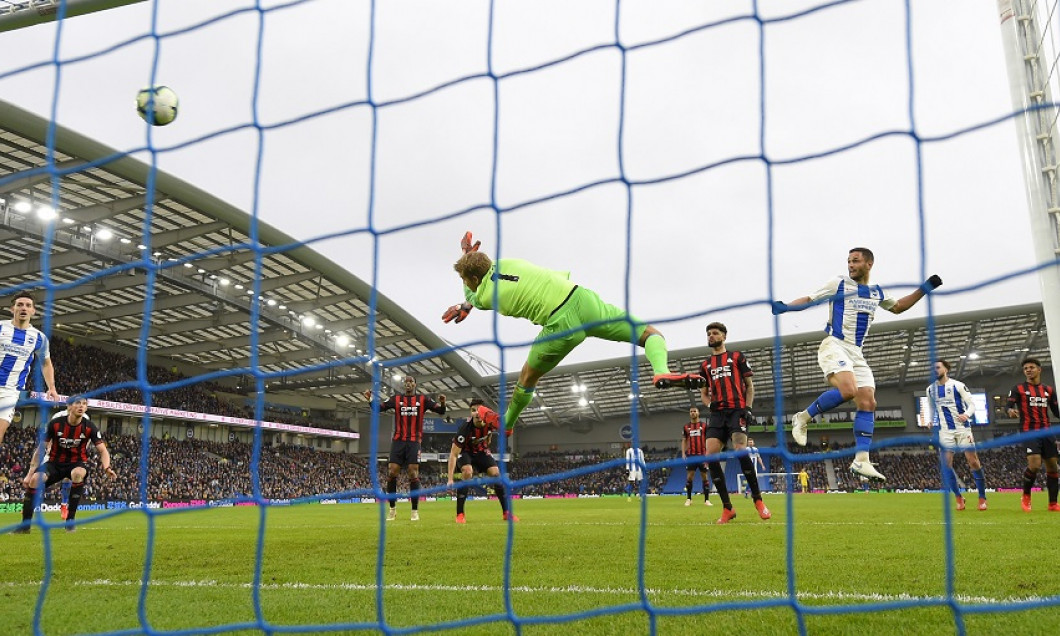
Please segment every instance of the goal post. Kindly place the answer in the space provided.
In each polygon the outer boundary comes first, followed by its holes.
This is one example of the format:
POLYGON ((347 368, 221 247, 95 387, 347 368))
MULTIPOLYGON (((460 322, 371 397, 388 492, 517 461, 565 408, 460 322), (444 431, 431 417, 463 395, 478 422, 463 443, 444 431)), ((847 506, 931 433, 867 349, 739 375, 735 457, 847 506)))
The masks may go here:
MULTIPOLYGON (((759 481, 760 489, 764 492, 774 492, 778 493, 793 492, 798 492, 798 472, 771 472, 765 473, 756 473, 759 481)), ((738 473, 737 478, 738 490, 736 494, 742 494, 748 491, 748 487, 746 478, 742 473, 738 473)))
POLYGON ((1014 119, 1019 139, 1024 180, 1028 199, 1033 249, 1037 263, 1054 263, 1038 269, 1046 327, 1049 336, 1050 354, 1055 375, 1060 356, 1060 265, 1056 262, 1060 255, 1060 176, 1058 172, 1058 145, 1056 95, 1060 95, 1060 80, 1056 63, 1058 48, 1055 20, 1058 0, 997 0, 1012 101, 1017 115, 1014 119))
MULTIPOLYGON (((63 0, 15 0, 7 4, 0 4, 0 32, 12 31, 22 28, 56 20, 63 0)), ((140 2, 145 0, 65 0, 65 17, 69 18, 140 2)))

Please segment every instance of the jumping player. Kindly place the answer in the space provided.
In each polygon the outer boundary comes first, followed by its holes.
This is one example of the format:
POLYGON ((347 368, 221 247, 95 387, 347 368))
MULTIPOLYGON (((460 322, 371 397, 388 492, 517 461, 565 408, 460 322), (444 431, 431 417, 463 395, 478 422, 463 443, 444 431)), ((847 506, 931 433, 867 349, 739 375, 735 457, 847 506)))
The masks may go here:
POLYGON ((913 292, 899 299, 887 295, 879 285, 869 285, 869 275, 875 259, 872 251, 861 246, 849 250, 847 262, 848 274, 834 278, 810 295, 798 298, 790 303, 774 302, 772 308, 774 315, 790 311, 799 311, 822 299, 829 298, 829 318, 825 328, 826 336, 819 348, 818 361, 821 369, 832 388, 824 392, 805 409, 793 417, 792 436, 801 447, 807 445, 807 427, 812 419, 850 400, 855 400, 857 410, 854 423, 856 453, 850 468, 851 472, 870 478, 885 480, 885 476, 878 472, 869 461, 869 451, 873 437, 876 402, 874 376, 863 355, 862 346, 878 307, 899 315, 914 306, 925 294, 943 284, 941 278, 934 274, 913 292))
POLYGON ((54 370, 50 356, 48 339, 45 335, 30 324, 35 312, 34 299, 29 293, 23 292, 13 297, 11 307, 12 319, 0 321, 0 346, 2 353, 0 367, 0 444, 9 426, 21 391, 25 390, 33 362, 39 359, 41 372, 47 389, 46 394, 49 400, 57 403, 59 399, 55 384, 54 370))
POLYGON ((653 384, 660 389, 678 385, 696 389, 703 385, 703 378, 695 374, 671 372, 668 367, 668 353, 663 335, 652 326, 641 324, 616 306, 603 302, 595 292, 569 281, 569 272, 545 269, 521 259, 504 259, 494 262, 483 252, 478 251, 479 243, 471 244, 471 233, 467 232, 461 244, 464 254, 453 266, 463 282, 466 302, 451 307, 441 316, 444 322, 462 322, 473 308, 498 310, 502 315, 527 319, 542 327, 522 369, 504 417, 505 429, 511 431, 520 414, 532 400, 534 391, 540 378, 555 367, 588 336, 619 342, 635 342, 643 348, 654 373, 653 384))

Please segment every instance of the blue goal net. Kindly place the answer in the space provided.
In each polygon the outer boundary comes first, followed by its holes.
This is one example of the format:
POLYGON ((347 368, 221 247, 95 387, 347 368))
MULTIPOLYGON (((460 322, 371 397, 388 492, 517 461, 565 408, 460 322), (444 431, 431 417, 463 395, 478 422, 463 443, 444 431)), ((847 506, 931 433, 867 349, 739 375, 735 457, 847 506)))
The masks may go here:
MULTIPOLYGON (((321 0, 219 3, 27 0, 0 5, 0 169, 2 295, 35 294, 62 394, 86 394, 92 413, 121 413, 104 427, 118 482, 110 485, 93 455, 75 534, 84 544, 65 543, 55 492, 36 488, 32 544, 4 535, 3 569, 21 614, 0 625, 39 633, 154 634, 249 633, 662 633, 751 624, 751 631, 841 631, 866 620, 870 631, 928 627, 967 632, 972 620, 1046 617, 1060 602, 1054 585, 969 585, 958 573, 974 543, 935 498, 923 522, 932 570, 914 574, 893 552, 916 553, 917 528, 892 533, 880 519, 905 507, 882 499, 876 517, 850 519, 831 508, 809 527, 865 568, 863 577, 832 573, 829 551, 801 545, 798 469, 848 464, 852 448, 804 454, 788 444, 790 375, 815 361, 785 358, 785 336, 818 329, 824 309, 773 316, 773 302, 799 297, 840 269, 855 244, 874 248, 882 284, 908 294, 937 270, 947 282, 910 312, 928 334, 920 365, 940 358, 936 314, 1035 301, 1037 261, 1026 249, 998 249, 998 211, 1023 205, 1022 183, 1000 50, 983 52, 981 25, 998 30, 994 11, 907 1, 675 3, 639 2, 396 2, 321 0), (415 535, 387 518, 395 499, 449 500, 444 458, 473 392, 503 413, 535 329, 476 314, 473 332, 437 322, 461 286, 453 270, 458 240, 470 228, 492 257, 526 258, 575 275, 611 302, 665 331, 671 350, 703 345, 702 324, 721 314, 736 331, 770 342, 774 367, 758 372, 760 390, 774 397, 769 430, 759 436, 767 474, 776 477, 772 528, 711 534, 715 524, 678 522, 643 498, 626 540, 611 536, 615 512, 606 506, 557 513, 528 497, 511 501, 511 513, 548 510, 555 523, 521 521, 453 535, 451 513, 420 521, 415 535), (402 392, 405 373, 455 388, 458 407, 429 421, 443 447, 430 450, 417 493, 388 491, 387 442, 393 414, 378 409, 386 394, 402 392), (361 433, 267 396, 331 385, 355 397, 361 433), (152 127, 136 116, 136 91, 166 83, 181 102, 150 101, 144 117, 174 108, 173 123, 152 127), (682 586, 666 577, 673 549, 703 568, 682 586), (140 541, 136 571, 108 572, 108 551, 126 552, 140 541), (108 597, 104 621, 66 616, 91 611, 94 597, 108 597), (893 574, 908 591, 875 584, 893 574), (470 386, 484 368, 492 386, 470 386), (729 579, 728 567, 759 572, 729 579), (297 299, 272 293, 298 285, 297 299)), ((479 500, 497 493, 568 493, 626 470, 621 457, 540 457, 471 484, 479 500)), ((10 465, 0 526, 14 535, 31 458, 56 411, 39 356, 20 411, 38 419, 9 429, 0 457, 10 465)), ((932 437, 889 437, 872 451, 896 449, 892 466, 943 473, 932 437), (925 451, 919 460, 897 457, 899 447, 925 451)), ((645 365, 631 360, 627 420, 632 444, 641 445, 639 388, 650 389, 645 365)), ((1011 474, 1024 460, 1001 449, 1047 438, 1034 432, 979 445, 1011 474)), ((646 457, 646 468, 680 491, 684 464, 659 452, 646 457)), ((589 341, 568 362, 590 362, 616 350, 589 341)), ((1005 219, 1014 246, 1029 232, 1021 213, 1005 219)), ((1017 356, 1047 354, 1037 330, 1017 356)), ((540 396, 526 417, 551 424, 540 396)), ((744 485, 732 461, 727 478, 744 485)), ((1021 524, 998 511, 995 523, 1021 524)))

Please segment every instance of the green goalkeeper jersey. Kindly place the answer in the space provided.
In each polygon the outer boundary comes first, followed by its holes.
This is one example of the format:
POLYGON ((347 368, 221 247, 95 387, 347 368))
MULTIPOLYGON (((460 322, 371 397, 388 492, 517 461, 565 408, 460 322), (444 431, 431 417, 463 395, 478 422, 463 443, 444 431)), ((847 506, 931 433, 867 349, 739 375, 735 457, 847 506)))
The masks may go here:
POLYGON ((550 316, 569 296, 577 285, 569 280, 569 273, 543 268, 521 259, 501 259, 495 261, 476 290, 464 287, 465 299, 478 309, 493 309, 494 285, 496 281, 500 314, 507 316, 526 318, 538 325, 544 325, 550 316))

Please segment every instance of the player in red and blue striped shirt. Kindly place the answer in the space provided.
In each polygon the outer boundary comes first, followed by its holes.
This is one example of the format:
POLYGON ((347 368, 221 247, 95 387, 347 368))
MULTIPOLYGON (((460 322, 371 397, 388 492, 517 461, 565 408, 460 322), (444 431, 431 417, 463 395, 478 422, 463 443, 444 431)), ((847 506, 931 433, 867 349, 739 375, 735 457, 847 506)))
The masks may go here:
MULTIPOLYGON (((446 395, 439 395, 437 402, 425 395, 416 393, 416 379, 408 374, 404 379, 404 394, 395 394, 379 405, 380 412, 394 409, 394 429, 388 467, 387 493, 396 494, 398 476, 402 467, 407 469, 412 510, 411 521, 419 521, 418 508, 419 498, 417 493, 420 488, 419 471, 419 459, 425 413, 429 410, 443 416, 446 411, 446 395)), ((391 498, 387 521, 396 519, 396 498, 391 498)), ((371 402, 372 394, 370 390, 364 392, 364 397, 371 402)))
MULTIPOLYGON (((490 477, 497 477, 500 473, 498 465, 491 452, 490 445, 494 434, 499 428, 500 418, 498 414, 486 407, 481 399, 476 398, 470 401, 470 415, 458 431, 453 440, 448 461, 448 474, 447 487, 453 489, 455 471, 460 470, 462 481, 469 481, 477 474, 484 474, 490 477)), ((519 519, 509 512, 507 495, 503 484, 497 483, 492 486, 501 506, 503 520, 519 521, 519 519)), ((468 488, 462 485, 456 488, 457 496, 456 524, 466 524, 465 505, 468 488)), ((511 435, 510 430, 505 433, 511 435)))
POLYGON ((112 480, 117 476, 111 465, 111 458, 98 428, 87 416, 88 400, 83 397, 71 397, 68 401, 68 408, 55 415, 47 425, 44 444, 34 453, 28 472, 23 481, 25 492, 22 514, 22 524, 13 532, 28 533, 34 510, 34 498, 43 472, 45 478, 45 489, 67 478, 72 481, 67 518, 67 531, 74 531, 73 524, 81 497, 87 472, 87 444, 93 444, 99 454, 103 470, 112 480), (46 458, 41 466, 41 458, 46 458))
MULTIPOLYGON (((1037 431, 1050 428, 1049 411, 1060 418, 1060 409, 1055 388, 1041 382, 1041 362, 1034 358, 1026 358, 1021 367, 1027 382, 1014 386, 1008 397, 1008 413, 1010 417, 1019 417, 1023 432, 1037 431)), ((1026 441, 1027 467, 1022 480, 1023 492, 1021 507, 1026 513, 1031 511, 1030 493, 1044 460, 1046 468, 1046 482, 1049 501, 1048 510, 1060 512, 1060 505, 1057 500, 1060 489, 1060 470, 1058 466, 1058 452, 1055 436, 1050 433, 1026 441)))
MULTIPOLYGON (((722 452, 727 442, 731 440, 733 449, 737 451, 747 449, 747 426, 752 419, 750 408, 754 396, 753 373, 744 355, 738 351, 728 351, 725 345, 727 327, 718 321, 707 325, 708 346, 712 348, 712 356, 701 364, 700 374, 707 379, 707 386, 701 389, 701 401, 711 409, 706 438, 706 451, 708 456, 722 452)), ((740 453, 737 457, 761 519, 771 519, 771 513, 763 502, 754 465, 748 453, 740 453)), ((736 516, 731 503, 720 461, 708 461, 708 466, 716 489, 724 507, 719 524, 727 523, 736 516)))
POLYGON ((690 407, 689 412, 690 421, 684 425, 681 444, 682 458, 686 460, 686 497, 685 506, 690 506, 691 502, 695 472, 699 469, 704 491, 704 504, 710 506, 714 505, 709 501, 710 483, 707 464, 703 460, 687 461, 688 457, 697 457, 707 455, 706 449, 707 423, 700 420, 700 413, 698 407, 690 407))

